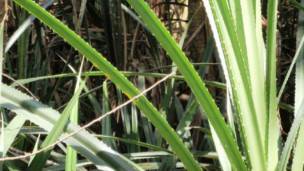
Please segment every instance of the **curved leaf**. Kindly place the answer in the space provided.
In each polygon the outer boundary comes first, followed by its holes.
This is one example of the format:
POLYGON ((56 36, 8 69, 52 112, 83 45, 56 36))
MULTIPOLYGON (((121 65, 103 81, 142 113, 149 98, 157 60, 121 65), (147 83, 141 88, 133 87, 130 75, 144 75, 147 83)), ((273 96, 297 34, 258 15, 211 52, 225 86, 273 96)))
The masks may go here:
POLYGON ((165 49, 169 56, 177 66, 179 71, 181 72, 196 98, 198 102, 203 108, 210 122, 218 136, 232 165, 238 170, 246 170, 244 162, 239 151, 236 143, 229 128, 226 124, 221 114, 212 97, 208 91, 204 83, 184 53, 153 11, 149 7, 147 3, 143 0, 127 0, 130 5, 134 8, 146 25, 149 30, 156 38, 160 42, 161 46, 165 49))
MULTIPOLYGON (((36 124, 45 130, 50 131, 57 122, 61 115, 56 111, 45 105, 20 92, 15 89, 3 84, 1 86, 1 97, 0 106, 8 109, 18 114, 23 116, 32 122, 36 124)), ((110 148, 105 144, 97 139, 86 131, 83 130, 64 141, 75 149, 81 154, 86 157, 97 165, 102 166, 106 164, 115 169, 120 170, 143 170, 125 157, 110 148)), ((80 129, 80 127, 70 123, 67 126, 66 133, 71 133, 76 131, 80 129)), ((65 134, 61 135, 64 136, 65 134)))
MULTIPOLYGON (((99 53, 86 42, 81 38, 74 32, 45 10, 33 1, 31 0, 14 0, 14 2, 21 6, 31 13, 52 29, 66 41, 81 53, 96 66, 99 70, 103 71, 108 78, 120 89, 130 98, 135 96, 139 94, 140 92, 131 82, 99 53)), ((147 116, 160 133, 167 141, 188 170, 201 170, 201 168, 195 160, 193 156, 190 152, 185 146, 177 134, 170 126, 166 120, 161 115, 153 105, 148 101, 146 97, 142 96, 135 100, 134 102, 139 109, 147 116)), ((223 123, 225 121, 221 118, 223 123)))

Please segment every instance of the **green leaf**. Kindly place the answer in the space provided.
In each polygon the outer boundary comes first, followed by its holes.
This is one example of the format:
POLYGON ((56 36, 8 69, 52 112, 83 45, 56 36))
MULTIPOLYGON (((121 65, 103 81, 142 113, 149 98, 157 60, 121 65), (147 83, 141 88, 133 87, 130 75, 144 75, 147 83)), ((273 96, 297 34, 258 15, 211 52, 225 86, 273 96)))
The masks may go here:
POLYGON ((267 30, 267 47, 266 52, 267 50, 266 57, 266 94, 267 114, 267 118, 266 123, 268 126, 266 134, 266 154, 268 162, 268 170, 274 170, 277 164, 279 156, 278 157, 279 150, 279 146, 280 142, 279 141, 280 131, 278 115, 278 106, 277 99, 276 94, 277 96, 276 71, 276 60, 277 42, 276 44, 277 36, 277 14, 278 2, 279 1, 275 0, 268 1, 267 16, 268 21, 267 30))
POLYGON ((294 121, 292 125, 288 134, 288 136, 281 154, 276 170, 279 171, 285 171, 287 168, 287 164, 288 164, 292 148, 293 148, 296 141, 296 140, 300 127, 304 126, 303 124, 304 116, 304 99, 303 96, 299 107, 297 110, 296 109, 294 121))
MULTIPOLYGON (((41 145, 40 148, 45 148, 56 141, 64 132, 66 126, 69 121, 70 115, 73 111, 75 106, 78 102, 79 96, 83 88, 84 84, 84 82, 81 87, 82 88, 79 88, 67 105, 61 115, 59 120, 57 121, 52 130, 48 135, 41 145)), ((41 170, 44 166, 52 150, 53 149, 49 149, 49 150, 42 152, 35 156, 35 157, 30 164, 29 169, 30 170, 41 170)))
MULTIPOLYGON (((118 170, 143 170, 125 157, 110 148, 106 145, 84 130, 78 131, 80 127, 70 123, 65 127, 66 133, 61 135, 63 137, 70 133, 77 132, 78 133, 67 139, 63 141, 71 146, 76 150, 82 155, 86 157, 91 161, 99 168, 106 166, 118 170)), ((25 118, 39 126, 49 132, 51 132, 55 125, 59 122, 60 116, 58 112, 26 95, 17 90, 6 85, 2 84, 0 89, 2 89, 1 94, 0 106, 8 109, 25 118)))
POLYGON ((238 170, 247 170, 241 156, 235 141, 230 130, 226 124, 222 116, 213 99, 207 89, 204 83, 199 76, 181 49, 152 10, 149 7, 144 0, 128 0, 128 2, 135 10, 139 15, 149 30, 154 35, 161 45, 166 51, 168 55, 173 61, 176 65, 184 77, 189 86, 196 97, 198 102, 203 108, 210 122, 218 135, 220 140, 223 145, 226 152, 233 166, 238 170))
POLYGON ((11 120, 9 124, 5 127, 3 132, 3 134, 1 130, 0 138, 1 136, 5 137, 5 139, 3 139, 4 143, 1 143, 0 146, 0 150, 1 156, 6 156, 6 154, 9 148, 10 148, 18 134, 20 130, 24 124, 26 120, 23 116, 18 116, 20 115, 16 116, 15 116, 13 120, 11 120))
POLYGON ((266 170, 265 153, 265 125, 265 99, 264 88, 264 80, 263 69, 259 69, 259 67, 263 66, 259 57, 261 52, 257 47, 257 39, 255 35, 256 31, 255 26, 255 16, 252 7, 248 1, 233 0, 234 10, 241 10, 239 11, 231 11, 227 4, 218 2, 214 0, 211 1, 203 0, 218 50, 227 83, 227 87, 232 98, 235 109, 236 116, 240 130, 240 135, 245 151, 247 161, 253 167, 253 170, 266 170), (248 14, 244 12, 248 10, 248 14), (234 17, 231 16, 233 13, 234 17), (258 61, 253 61, 255 59, 258 61))
MULTIPOLYGON (((301 104, 300 104, 302 97, 303 99, 304 87, 303 89, 304 83, 304 62, 303 53, 302 51, 300 55, 301 57, 297 60, 296 64, 296 68, 295 75, 296 75, 295 82, 295 110, 299 109, 301 104)), ((304 141, 303 142, 304 136, 304 127, 302 122, 302 125, 299 130, 293 152, 294 153, 293 157, 292 166, 292 171, 299 171, 303 170, 304 164, 304 155, 303 151, 304 141)), ((304 28, 303 24, 304 20, 304 15, 303 11, 299 11, 299 19, 298 24, 297 39, 298 47, 299 45, 301 37, 304 35, 304 28)), ((302 5, 304 2, 303 0, 301 1, 302 5)))
MULTIPOLYGON (((130 98, 135 96, 140 93, 138 89, 112 65, 108 61, 86 42, 82 39, 65 25, 37 4, 31 0, 14 0, 14 2, 21 6, 35 16, 52 29, 59 35, 65 39, 68 43, 76 49, 95 65, 99 69, 104 72, 107 77, 130 98)), ((187 169, 192 170, 202 170, 198 164, 194 159, 190 151, 186 148, 181 140, 168 123, 161 115, 153 105, 148 101, 146 97, 142 96, 133 102, 135 103, 140 110, 142 110, 149 119, 171 146, 173 150, 181 160, 184 164, 187 169)), ((220 115, 220 120, 223 124, 224 122, 223 118, 220 115)), ((231 145, 227 144, 227 148, 231 149, 231 145)), ((219 128, 218 130, 227 130, 219 128)), ((231 138, 230 142, 234 142, 231 138)))
MULTIPOLYGON (((103 83, 103 87, 102 104, 102 110, 101 108, 100 113, 105 113, 109 111, 110 110, 109 103, 109 97, 108 88, 107 86, 108 82, 106 79, 103 83)), ((108 135, 108 136, 112 135, 111 120, 111 119, 109 116, 101 121, 102 133, 104 135, 108 135)), ((113 141, 109 140, 105 140, 104 142, 110 146, 114 146, 115 143, 113 141)), ((97 99, 96 98, 96 103, 99 103, 97 101, 97 99)))
MULTIPOLYGON (((84 59, 82 58, 81 64, 80 66, 76 84, 73 97, 67 106, 68 109, 69 105, 72 105, 71 109, 67 112, 70 113, 70 122, 76 124, 78 124, 78 115, 79 103, 79 99, 80 93, 84 87, 84 83, 85 81, 81 79, 81 75, 83 67, 84 59), (75 100, 74 101, 74 96, 77 99, 75 100), (71 101, 72 104, 70 104, 71 101)), ((66 171, 72 171, 76 170, 77 158, 77 152, 69 146, 67 148, 67 152, 65 164, 66 167, 65 168, 66 171)))

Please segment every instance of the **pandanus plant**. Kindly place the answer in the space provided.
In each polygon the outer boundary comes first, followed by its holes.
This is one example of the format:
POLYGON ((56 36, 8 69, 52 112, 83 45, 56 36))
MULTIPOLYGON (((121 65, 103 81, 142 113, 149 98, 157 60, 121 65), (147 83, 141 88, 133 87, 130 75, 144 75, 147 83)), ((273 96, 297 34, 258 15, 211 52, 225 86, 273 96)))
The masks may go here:
MULTIPOLYGON (((304 137, 301 127, 304 115, 302 98, 298 98, 300 102, 295 111, 295 119, 284 145, 282 146, 280 131, 280 123, 278 109, 281 93, 277 94, 276 71, 276 52, 277 12, 278 0, 269 0, 267 8, 267 19, 266 38, 263 34, 261 7, 261 1, 257 0, 248 1, 244 0, 202 0, 206 11, 226 80, 228 103, 233 110, 228 110, 227 123, 201 78, 182 50, 155 14, 144 0, 126 0, 138 15, 147 28, 158 41, 160 45, 167 53, 177 67, 195 96, 198 103, 207 117, 210 125, 212 136, 220 161, 223 170, 252 170, 263 171, 286 170, 293 147, 295 155, 292 170, 301 170, 304 160, 303 155, 299 155, 301 140, 296 143, 297 137, 304 137)), ((130 98, 137 96, 140 92, 129 80, 99 53, 74 32, 32 0, 14 0, 14 2, 22 7, 49 27, 83 55, 124 93, 130 98)), ((72 100, 61 115, 8 86, 1 84, 1 106, 11 110, 24 117, 22 121, 29 120, 49 131, 51 136, 45 145, 55 142, 59 137, 64 135, 63 129, 75 100, 72 100)), ((91 160, 95 165, 100 167, 105 165, 112 169, 123 170, 142 170, 139 166, 97 140, 85 131, 81 131, 65 141, 81 154, 91 160)), ((202 170, 202 168, 178 135, 171 127, 159 111, 143 95, 132 102, 141 110, 160 133, 187 170, 202 170)), ((79 127, 69 122, 66 133, 74 132, 79 127)), ((301 39, 294 63, 300 54, 304 39, 301 39)), ((45 162, 48 153, 43 153, 38 159, 45 162)))

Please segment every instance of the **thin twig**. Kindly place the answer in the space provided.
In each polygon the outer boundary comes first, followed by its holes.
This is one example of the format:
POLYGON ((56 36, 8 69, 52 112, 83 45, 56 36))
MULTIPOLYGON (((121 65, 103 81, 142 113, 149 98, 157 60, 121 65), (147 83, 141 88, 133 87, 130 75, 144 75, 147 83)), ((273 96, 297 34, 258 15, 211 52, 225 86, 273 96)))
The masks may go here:
POLYGON ((99 122, 106 117, 114 113, 127 105, 131 103, 151 90, 157 86, 161 83, 165 81, 173 75, 173 73, 171 73, 169 74, 154 84, 137 95, 131 98, 127 101, 118 106, 110 111, 97 118, 93 120, 87 124, 81 127, 75 131, 71 133, 64 136, 52 144, 44 148, 38 150, 34 152, 23 155, 11 157, 6 157, 0 158, 0 162, 5 161, 9 161, 22 159, 27 158, 42 152, 57 145, 57 144, 62 142, 67 139, 73 136, 83 130, 89 127, 98 122, 99 122))
POLYGON ((27 92, 28 92, 30 96, 32 96, 35 100, 39 100, 38 97, 35 96, 28 88, 23 85, 19 83, 18 82, 17 80, 4 73, 2 73, 2 75, 12 81, 18 85, 15 86, 20 86, 22 88, 27 92))

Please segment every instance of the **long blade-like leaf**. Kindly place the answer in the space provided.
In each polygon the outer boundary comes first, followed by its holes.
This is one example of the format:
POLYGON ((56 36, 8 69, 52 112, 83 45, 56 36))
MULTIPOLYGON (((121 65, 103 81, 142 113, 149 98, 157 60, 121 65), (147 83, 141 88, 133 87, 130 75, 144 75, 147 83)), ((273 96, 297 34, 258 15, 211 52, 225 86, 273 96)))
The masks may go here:
MULTIPOLYGON (((57 19, 42 8, 37 4, 31 0, 14 0, 14 2, 21 6, 31 13, 51 28, 58 34, 62 37, 72 46, 85 56, 88 59, 99 69, 104 72, 107 77, 114 83, 129 97, 134 97, 140 93, 138 89, 112 65, 108 61, 86 42, 77 35, 66 26, 57 19)), ((161 115, 153 105, 148 101, 146 97, 142 96, 135 100, 134 102, 140 110, 141 109, 171 146, 173 150, 181 160, 185 166, 188 170, 202 170, 198 164, 194 159, 193 156, 187 148, 186 148, 181 140, 168 123, 161 115)), ((227 149, 231 149, 231 147, 234 147, 237 153, 231 153, 231 156, 238 156, 241 163, 240 153, 237 151, 235 143, 231 136, 229 139, 230 132, 229 134, 222 134, 228 137, 230 143, 227 144, 227 149)), ((220 116, 219 112, 216 119, 223 123, 218 125, 224 124, 224 119, 220 116)), ((220 130, 227 130, 226 127, 222 128, 217 129, 220 133, 220 130)), ((212 110, 207 113, 215 113, 212 110)), ((210 104, 206 102, 207 106, 210 104)), ((214 108, 216 108, 213 104, 214 108)))
POLYGON ((304 114, 304 99, 303 96, 300 105, 298 109, 296 109, 295 116, 296 116, 290 130, 288 134, 288 136, 281 154, 280 159, 277 166, 277 171, 285 171, 287 167, 288 162, 290 157, 291 151, 295 143, 298 133, 300 127, 303 126, 304 114))
MULTIPOLYGON (((50 132, 59 120, 60 116, 59 112, 56 111, 45 105, 44 105, 21 92, 17 90, 6 85, 2 84, 1 87, 2 89, 0 102, 0 106, 8 109, 20 115, 44 129, 50 132)), ((95 164, 100 167, 105 165, 114 169, 119 170, 143 170, 135 164, 120 154, 110 148, 102 142, 97 139, 86 131, 82 130, 76 134, 65 141, 66 143, 70 145, 75 149, 81 154, 86 157, 95 164)), ((70 123, 66 127, 66 132, 67 134, 75 132, 80 131, 80 127, 70 123)), ((65 136, 66 134, 61 135, 65 136)))
POLYGON ((278 106, 276 100, 276 96, 277 92, 276 87, 276 48, 277 42, 276 44, 277 36, 277 14, 278 0, 269 0, 268 3, 267 15, 268 20, 267 35, 267 46, 266 69, 266 94, 267 112, 267 118, 266 123, 268 126, 266 134, 266 151, 268 163, 268 170, 274 170, 276 166, 278 161, 279 145, 279 138, 280 132, 278 116, 278 106))
MULTIPOLYGON (((301 54, 301 58, 299 58, 296 64, 296 69, 295 73, 296 77, 295 82, 295 110, 299 109, 301 104, 300 103, 301 99, 303 98, 304 88, 304 60, 303 55, 303 51, 301 54)), ((292 171, 299 171, 303 170, 304 162, 304 155, 303 151, 304 141, 303 142, 304 136, 304 128, 303 123, 298 133, 296 143, 293 152, 294 153, 293 158, 292 167, 292 171)), ((303 27, 304 19, 304 15, 303 11, 299 11, 298 32, 297 30, 298 47, 299 45, 301 37, 304 35, 304 25, 303 27)), ((301 0, 301 4, 303 4, 304 0, 301 0)))
MULTIPOLYGON (((82 84, 82 87, 78 89, 78 90, 74 95, 72 99, 71 99, 66 107, 62 113, 59 120, 58 121, 55 125, 52 130, 48 135, 42 144, 40 148, 44 148, 55 142, 63 133, 66 125, 68 123, 70 115, 71 114, 74 107, 78 101, 79 96, 82 90, 84 84, 82 84)), ((52 150, 50 149, 49 149, 35 156, 35 157, 30 164, 29 169, 30 170, 42 170, 52 150)))
POLYGON ((226 124, 219 110, 213 100, 204 83, 201 79, 198 74, 176 42, 160 21, 155 14, 143 0, 128 0, 128 2, 135 10, 140 16, 142 20, 143 20, 147 27, 160 43, 163 48, 165 49, 169 56, 177 66, 179 70, 184 76, 186 81, 196 97, 199 103, 203 108, 210 122, 218 135, 220 140, 223 145, 226 152, 233 166, 239 170, 246 170, 245 166, 240 153, 230 130, 226 124))

